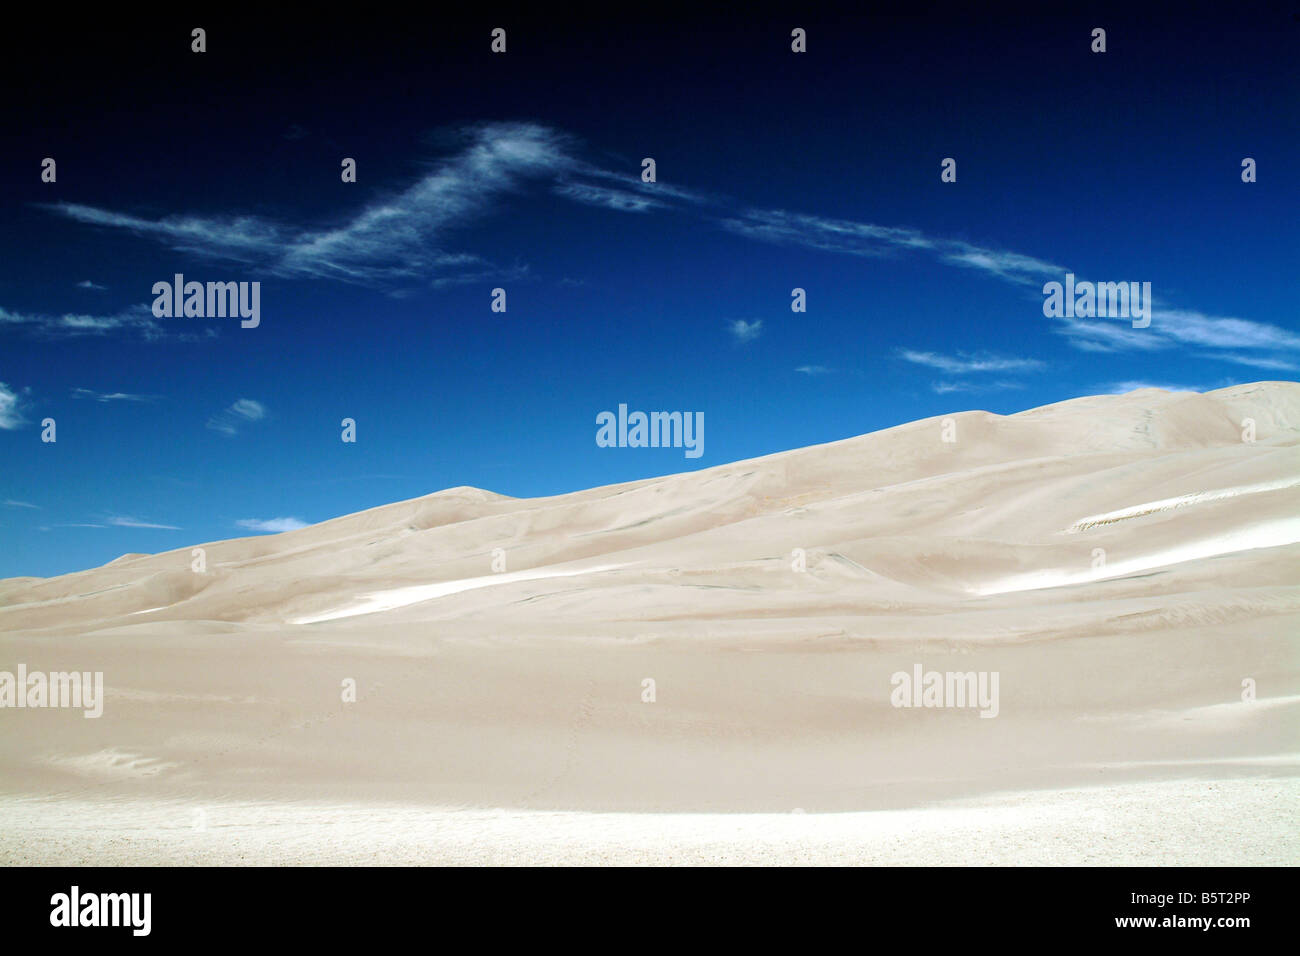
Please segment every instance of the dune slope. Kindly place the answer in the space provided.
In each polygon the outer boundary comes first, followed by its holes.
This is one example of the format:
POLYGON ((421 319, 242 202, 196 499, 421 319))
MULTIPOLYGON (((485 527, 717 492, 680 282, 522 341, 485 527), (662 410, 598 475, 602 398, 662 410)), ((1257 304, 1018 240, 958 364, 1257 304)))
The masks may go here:
MULTIPOLYGON (((650 833, 685 833, 684 823, 618 831, 615 821, 687 813, 694 846, 726 844, 727 823, 700 823, 743 812, 746 846, 690 860, 793 861, 804 850, 754 848, 754 814, 834 814, 864 842, 811 860, 901 862, 884 822, 950 806, 1026 807, 1043 863, 1058 840, 1060 861, 1106 862, 1079 833, 1081 796, 1095 790, 1117 829, 1136 828, 1116 860, 1177 863, 1181 844, 1158 838, 1173 811, 1228 821, 1185 859, 1213 863, 1297 862, 1295 781, 1300 738, 1300 383, 1264 382, 1202 394, 1155 391, 1083 398, 1003 417, 976 410, 700 471, 530 500, 459 487, 272 536, 196 544, 158 555, 128 554, 100 568, 54 578, 0 580, 0 669, 104 671, 104 716, 36 709, 0 710, 0 861, 22 859, 22 836, 89 806, 116 807, 112 820, 157 819, 157 807, 282 806, 332 813, 438 813, 484 840, 483 811, 499 808, 517 821, 562 811, 567 834, 596 811, 612 814, 570 855, 528 850, 550 862, 602 858, 600 846, 621 846, 609 859, 663 861, 662 851, 628 852, 650 833), (972 707, 894 707, 893 674, 927 671, 997 674, 996 717, 972 707), (202 548, 206 570, 192 570, 194 547, 202 548), (1067 793, 1072 813, 1050 822, 1067 793)), ((203 830, 156 854, 230 862, 203 830)), ((296 860, 331 860, 329 827, 296 860)), ((426 860, 460 859, 440 829, 426 860)), ((254 855, 274 862, 276 841, 258 838, 254 855)), ((340 844, 334 859, 361 858, 340 844)))

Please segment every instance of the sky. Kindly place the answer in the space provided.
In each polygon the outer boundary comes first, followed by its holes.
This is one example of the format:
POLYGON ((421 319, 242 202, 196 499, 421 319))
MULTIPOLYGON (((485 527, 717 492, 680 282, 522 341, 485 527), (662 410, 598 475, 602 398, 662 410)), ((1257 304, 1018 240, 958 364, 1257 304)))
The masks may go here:
POLYGON ((1300 10, 1293 4, 1234 5, 1230 16, 1064 4, 1059 12, 990 13, 920 4, 907 15, 813 11, 802 4, 717 15, 638 5, 620 13, 531 16, 504 7, 434 20, 321 15, 295 23, 198 18, 40 23, 0 39, 0 70, 10 91, 0 144, 0 577, 67 574, 129 554, 278 531, 464 484, 525 498, 693 470, 975 408, 1005 414, 1075 397, 1150 386, 1202 390, 1261 380, 1294 380, 1300 364, 1298 49, 1300 10), (1044 315, 1044 284, 1076 281, 1151 283, 1150 326, 1136 329, 1128 318, 1044 315), (704 415, 703 451, 598 445, 597 415, 619 408, 704 415), (245 329, 238 317, 155 316, 155 283, 258 282, 259 324, 245 329), (806 53, 791 50, 793 29, 806 30, 806 53), (1106 52, 1092 52, 1096 27, 1106 29, 1106 52), (505 29, 505 53, 490 50, 496 27, 505 29), (194 27, 205 29, 206 51, 192 51, 194 27), (1255 182, 1242 182, 1243 158, 1255 160, 1255 182), (804 289, 806 312, 792 311, 793 289, 804 289))

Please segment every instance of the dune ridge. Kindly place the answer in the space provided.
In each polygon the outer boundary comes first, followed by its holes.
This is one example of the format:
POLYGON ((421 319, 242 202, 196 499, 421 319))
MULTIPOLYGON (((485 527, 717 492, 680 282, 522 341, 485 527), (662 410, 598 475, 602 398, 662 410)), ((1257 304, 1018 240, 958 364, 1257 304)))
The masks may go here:
MULTIPOLYGON (((1076 399, 1005 416, 970 410, 843 440, 689 472, 529 500, 461 486, 278 534, 205 543, 154 555, 127 554, 99 568, 53 578, 0 580, 0 668, 103 670, 106 698, 103 718, 28 710, 0 714, 17 732, 0 736, 0 830, 33 833, 32 800, 60 808, 98 802, 124 807, 239 805, 407 807, 451 816, 497 807, 528 821, 530 813, 603 814, 705 814, 725 844, 726 814, 866 814, 972 805, 1065 806, 1051 794, 1070 793, 1068 820, 1034 816, 1034 839, 1073 848, 1087 792, 1135 817, 1130 860, 1174 852, 1156 835, 1174 800, 1222 801, 1226 820, 1255 780, 1273 796, 1250 803, 1249 824, 1212 834, 1190 859, 1228 863, 1296 856, 1295 819, 1300 687, 1300 383, 1264 382, 1199 393, 1152 390, 1076 399), (941 671, 998 672, 1002 698, 993 721, 961 708, 911 709, 891 705, 891 675, 920 665, 941 671), (190 570, 193 546, 206 549, 207 573, 190 570)), ((771 859, 769 852, 733 848, 735 860, 771 859)), ((602 852, 575 837, 574 861, 602 852)), ((0 841, 0 859, 17 857, 16 838, 0 841)), ((690 824, 692 846, 717 843, 690 824)), ((872 842, 861 859, 893 858, 872 842)), ((328 845, 301 857, 328 859, 328 845)))

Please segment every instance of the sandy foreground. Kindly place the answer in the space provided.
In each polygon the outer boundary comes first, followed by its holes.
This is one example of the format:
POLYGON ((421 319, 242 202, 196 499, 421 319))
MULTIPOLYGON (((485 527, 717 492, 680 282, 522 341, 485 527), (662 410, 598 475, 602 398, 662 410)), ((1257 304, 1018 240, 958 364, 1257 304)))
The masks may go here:
POLYGON ((462 487, 324 522, 299 531, 126 557, 78 575, 0 580, 0 670, 104 672, 103 716, 87 720, 79 709, 0 708, 0 864, 483 863, 1298 864, 1300 854, 1300 384, 1259 383, 1203 394, 1154 391, 1085 398, 1005 417, 974 411, 707 470, 539 499, 515 499, 462 487), (996 700, 898 707, 895 674, 996 675, 996 700))

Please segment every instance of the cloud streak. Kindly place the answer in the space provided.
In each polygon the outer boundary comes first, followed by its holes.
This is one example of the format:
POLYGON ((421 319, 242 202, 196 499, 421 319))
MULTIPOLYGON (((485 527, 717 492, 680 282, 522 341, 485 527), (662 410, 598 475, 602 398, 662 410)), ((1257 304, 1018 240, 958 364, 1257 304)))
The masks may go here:
POLYGON ((1090 318, 1064 318, 1055 320, 1054 330, 1069 339, 1072 346, 1083 351, 1107 353, 1128 351, 1151 352, 1180 348, 1201 348, 1201 357, 1265 369, 1294 370, 1300 357, 1300 335, 1272 324, 1232 317, 1216 316, 1188 309, 1153 308, 1149 328, 1132 328, 1128 319, 1090 318))
POLYGON ((258 401, 241 398, 225 409, 211 417, 206 424, 208 428, 229 436, 236 436, 244 425, 265 419, 266 411, 264 405, 258 401))
MULTIPOLYGON (((551 179, 580 170, 569 152, 569 138, 547 127, 526 122, 474 126, 461 132, 462 149, 402 191, 373 201, 337 224, 314 228, 295 227, 257 216, 175 215, 152 219, 65 201, 48 207, 58 214, 88 225, 124 230, 165 243, 178 251, 255 265, 279 277, 331 278, 347 282, 376 285, 454 275, 467 265, 486 266, 478 256, 446 250, 447 231, 484 214, 506 195, 520 190, 528 179, 551 179)), ((615 199, 589 187, 571 198, 610 204, 615 199)))
POLYGON ((171 331, 155 319, 148 305, 138 304, 117 312, 105 315, 66 312, 62 314, 15 312, 0 306, 0 331, 8 328, 52 338, 95 337, 119 333, 136 334, 149 343, 167 340, 191 342, 214 338, 218 334, 214 328, 201 331, 171 331))
POLYGON ((72 398, 77 399, 90 399, 102 403, 121 401, 130 402, 146 402, 151 400, 151 396, 119 392, 103 393, 80 387, 72 389, 72 398))
MULTIPOLYGON (((263 216, 178 214, 152 218, 66 201, 45 206, 57 214, 90 226, 125 231, 166 244, 178 251, 248 264, 275 276, 334 280, 383 288, 398 296, 415 284, 439 288, 503 277, 520 278, 528 274, 526 265, 503 266, 475 253, 451 249, 456 233, 495 210, 510 197, 539 186, 565 200, 603 210, 638 215, 660 212, 692 215, 731 234, 757 241, 867 258, 916 254, 948 268, 972 271, 1017 286, 1031 288, 1070 270, 1036 256, 957 239, 930 236, 916 229, 746 205, 730 198, 663 183, 643 183, 633 171, 619 172, 579 157, 577 140, 553 127, 527 121, 470 125, 454 133, 455 151, 437 162, 410 185, 370 201, 332 224, 305 226, 273 221, 263 216)), ((1149 329, 1131 329, 1106 320, 1061 319, 1053 327, 1075 348, 1085 352, 1150 351, 1176 347, 1208 348, 1211 358, 1264 368, 1293 369, 1300 336, 1265 323, 1168 307, 1155 312, 1149 329)), ((0 325, 25 324, 66 335, 100 334, 129 328, 155 338, 163 332, 144 306, 113 315, 22 316, 0 309, 0 325)))
POLYGON ((377 286, 424 278, 447 284, 470 268, 490 273, 495 266, 476 255, 448 250, 449 232, 491 211, 499 202, 534 181, 549 181, 554 194, 574 202, 618 212, 641 213, 672 208, 693 210, 725 230, 752 239, 861 256, 881 256, 903 251, 924 251, 953 266, 981 270, 1010 282, 1023 283, 1064 270, 1027 255, 977 246, 964 241, 930 238, 916 230, 763 208, 738 208, 734 200, 664 183, 645 183, 635 176, 600 167, 576 156, 576 140, 557 130, 537 123, 491 123, 468 127, 458 134, 461 151, 442 161, 408 188, 370 203, 340 223, 322 228, 297 227, 256 216, 171 215, 155 219, 65 201, 48 206, 56 213, 91 226, 119 229, 166 243, 178 251, 246 263, 285 277, 328 278, 377 286))
POLYGON ((1008 282, 1027 285, 1064 272, 1061 267, 1037 258, 1013 252, 978 246, 965 241, 929 237, 913 229, 794 213, 781 210, 750 209, 741 216, 721 218, 719 225, 732 233, 765 242, 799 246, 811 249, 865 257, 882 257, 909 251, 926 253, 951 266, 982 271, 1008 282))
POLYGON ((960 353, 956 356, 947 356, 931 352, 902 349, 898 354, 904 360, 954 374, 963 374, 996 371, 1034 371, 1044 368, 1044 362, 1034 359, 1003 357, 982 353, 974 355, 967 355, 960 353))
MULTIPOLYGON (((139 529, 174 530, 183 530, 179 527, 170 525, 146 522, 129 516, 114 516, 105 519, 109 526, 139 529)), ((91 527, 96 525, 84 525, 91 527)))
POLYGON ((1011 381, 981 382, 959 381, 943 381, 931 383, 931 389, 937 394, 945 394, 962 392, 969 393, 983 393, 996 391, 1022 389, 1026 386, 1022 383, 1011 381))

